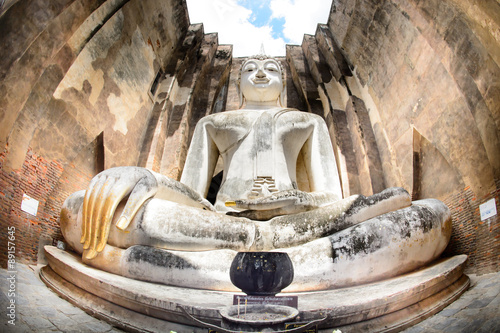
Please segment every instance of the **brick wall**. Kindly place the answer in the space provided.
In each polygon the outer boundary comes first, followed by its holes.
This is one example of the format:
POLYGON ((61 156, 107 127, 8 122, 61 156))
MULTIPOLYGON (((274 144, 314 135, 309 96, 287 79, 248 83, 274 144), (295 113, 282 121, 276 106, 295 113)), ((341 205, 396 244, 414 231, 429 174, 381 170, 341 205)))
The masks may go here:
POLYGON ((443 200, 451 209, 453 228, 450 244, 445 251, 445 255, 466 254, 469 256, 467 264, 466 273, 482 274, 499 271, 500 269, 500 221, 498 214, 481 222, 479 206, 494 197, 496 201, 497 212, 500 212, 500 180, 496 180, 496 190, 492 191, 487 195, 482 198, 476 198, 469 187, 465 187, 462 191, 456 192, 443 200))
MULTIPOLYGON (((45 159, 29 149, 22 167, 18 170, 6 172, 2 166, 9 152, 7 147, 0 155, 0 245, 2 249, 7 249, 7 228, 14 226, 15 230, 16 262, 36 263, 38 258, 39 245, 44 243, 55 243, 59 240, 63 240, 59 227, 58 220, 61 206, 64 200, 70 193, 86 187, 92 175, 92 171, 85 165, 77 165, 70 164, 65 167, 59 162, 45 159), (21 210, 21 204, 24 193, 39 201, 37 215, 34 216, 21 210)), ((6 268, 7 258, 7 251, 0 251, 0 265, 6 268)))

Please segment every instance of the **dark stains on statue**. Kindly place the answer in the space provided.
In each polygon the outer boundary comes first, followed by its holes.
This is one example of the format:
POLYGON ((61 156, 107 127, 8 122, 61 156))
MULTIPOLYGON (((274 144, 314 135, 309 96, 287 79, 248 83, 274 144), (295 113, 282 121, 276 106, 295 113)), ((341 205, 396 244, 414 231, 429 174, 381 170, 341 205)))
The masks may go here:
POLYGON ((354 226, 330 237, 333 253, 333 261, 336 262, 341 258, 346 259, 361 255, 367 255, 375 252, 380 249, 389 246, 390 240, 385 237, 385 233, 398 234, 401 239, 410 239, 414 237, 413 233, 418 232, 428 233, 434 228, 439 226, 431 222, 437 220, 433 212, 424 206, 413 205, 404 209, 395 212, 390 216, 385 216, 383 220, 374 218, 372 223, 354 226), (366 228, 371 229, 367 232, 366 228))
POLYGON ((138 264, 147 263, 159 267, 163 267, 179 269, 183 269, 196 268, 185 260, 175 255, 168 251, 154 248, 147 246, 134 246, 128 249, 129 254, 127 258, 127 263, 132 264, 130 267, 133 267, 133 264, 138 264))
POLYGON ((360 252, 368 253, 368 250, 373 251, 377 250, 381 248, 381 244, 380 239, 373 234, 369 235, 364 236, 366 237, 361 237, 357 236, 352 238, 351 246, 353 251, 356 253, 362 253, 360 252))
POLYGON ((375 204, 392 198, 398 196, 402 195, 404 196, 408 196, 408 192, 404 188, 398 187, 394 187, 392 188, 388 188, 380 192, 375 194, 368 197, 361 195, 357 198, 355 202, 350 209, 346 211, 346 215, 353 215, 360 210, 365 209, 363 208, 369 207, 375 204))
MULTIPOLYGON (((387 246, 388 242, 380 233, 375 230, 371 233, 367 234, 359 231, 361 230, 357 227, 353 227, 350 233, 350 237, 345 238, 345 245, 340 246, 333 244, 333 261, 335 262, 338 258, 353 257, 362 254, 368 254, 376 251, 383 247, 387 246)), ((376 226, 375 226, 371 226, 374 230, 376 226)))

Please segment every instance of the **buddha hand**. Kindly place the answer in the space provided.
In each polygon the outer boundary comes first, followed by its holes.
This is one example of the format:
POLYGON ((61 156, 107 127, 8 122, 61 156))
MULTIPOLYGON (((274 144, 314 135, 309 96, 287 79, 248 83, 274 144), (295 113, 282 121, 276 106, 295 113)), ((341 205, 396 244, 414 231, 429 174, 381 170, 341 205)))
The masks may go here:
POLYGON ((239 209, 245 209, 244 211, 238 212, 228 212, 227 214, 232 216, 245 217, 254 220, 268 220, 276 216, 283 215, 293 214, 310 210, 317 208, 319 206, 313 194, 297 190, 289 190, 273 193, 272 195, 260 198, 252 199, 244 199, 225 202, 226 206, 232 206, 239 209))
POLYGON ((116 209, 121 200, 128 195, 130 195, 122 213, 116 224, 117 227, 122 230, 126 229, 136 213, 145 201, 155 195, 158 189, 157 181, 155 177, 149 170, 138 167, 116 167, 104 171, 93 178, 86 192, 83 203, 82 222, 82 236, 80 242, 84 244, 83 247, 86 251, 85 258, 90 259, 95 258, 99 252, 103 250, 107 243, 112 219, 116 209))

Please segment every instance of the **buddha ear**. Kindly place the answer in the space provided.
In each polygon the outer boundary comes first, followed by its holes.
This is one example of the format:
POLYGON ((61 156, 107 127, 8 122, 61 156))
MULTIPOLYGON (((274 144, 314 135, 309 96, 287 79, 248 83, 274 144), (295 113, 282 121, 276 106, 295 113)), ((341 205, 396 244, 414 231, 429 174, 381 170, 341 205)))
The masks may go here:
POLYGON ((240 86, 239 81, 236 85, 237 92, 239 99, 239 107, 237 108, 241 108, 242 107, 244 102, 244 98, 242 92, 241 88, 240 90, 240 86))
POLYGON ((279 96, 279 103, 281 107, 285 107, 286 90, 286 86, 284 85, 283 84, 283 88, 279 96))

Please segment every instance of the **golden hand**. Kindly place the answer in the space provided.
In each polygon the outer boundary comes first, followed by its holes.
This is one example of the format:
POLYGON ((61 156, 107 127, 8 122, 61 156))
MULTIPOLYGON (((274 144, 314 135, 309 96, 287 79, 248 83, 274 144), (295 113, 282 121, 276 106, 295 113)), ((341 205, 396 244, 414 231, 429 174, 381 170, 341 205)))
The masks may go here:
POLYGON ((86 192, 83 203, 82 222, 82 236, 80 242, 84 244, 83 247, 86 251, 85 256, 88 259, 93 259, 103 250, 107 243, 113 216, 119 203, 129 194, 129 197, 122 213, 116 224, 119 229, 125 230, 139 209, 145 201, 156 194, 158 187, 156 179, 152 173, 146 169, 135 167, 118 167, 110 169, 104 171, 93 178, 86 192))

